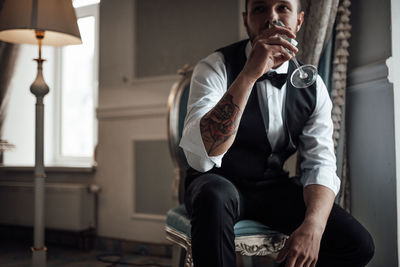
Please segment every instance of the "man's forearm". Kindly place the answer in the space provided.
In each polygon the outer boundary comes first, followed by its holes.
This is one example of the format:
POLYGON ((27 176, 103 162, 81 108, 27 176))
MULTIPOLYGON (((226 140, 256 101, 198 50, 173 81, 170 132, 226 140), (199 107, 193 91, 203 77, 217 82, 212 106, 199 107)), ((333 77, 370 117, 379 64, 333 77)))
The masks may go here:
POLYGON ((257 33, 257 37, 252 40, 252 49, 244 67, 241 72, 229 88, 224 96, 211 111, 204 115, 200 122, 200 129, 203 142, 206 150, 209 156, 217 156, 222 154, 228 150, 234 141, 240 122, 241 117, 254 84, 259 77, 268 72, 271 68, 280 66, 283 63, 291 58, 289 51, 295 53, 299 50, 294 46, 285 40, 276 36, 278 33, 295 39, 295 35, 291 30, 284 27, 275 26, 257 33))
POLYGON ((304 188, 304 199, 306 207, 306 211, 304 223, 309 223, 316 227, 323 232, 325 230, 326 224, 334 202, 335 196, 332 190, 326 187, 321 185, 313 184, 314 185, 309 185, 304 188))
POLYGON ((203 142, 206 150, 209 156, 216 156, 222 154, 228 150, 232 144, 235 138, 243 111, 245 107, 255 81, 251 79, 247 78, 247 76, 241 73, 238 76, 226 93, 216 105, 216 106, 203 116, 200 122, 200 129, 203 142))

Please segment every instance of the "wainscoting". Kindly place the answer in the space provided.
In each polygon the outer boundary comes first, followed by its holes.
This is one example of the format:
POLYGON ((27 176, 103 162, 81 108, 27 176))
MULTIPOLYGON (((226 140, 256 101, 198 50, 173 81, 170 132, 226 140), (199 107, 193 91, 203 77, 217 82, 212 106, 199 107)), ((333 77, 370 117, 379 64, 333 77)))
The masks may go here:
POLYGON ((137 81, 131 84, 126 88, 109 88, 102 91, 100 101, 109 103, 98 108, 99 130, 98 165, 95 181, 102 189, 99 195, 99 214, 98 235, 101 237, 152 243, 167 244, 164 232, 165 215, 167 210, 173 206, 171 193, 172 187, 173 169, 167 145, 167 130, 166 123, 168 94, 173 83, 178 79, 178 74, 164 77, 137 81))

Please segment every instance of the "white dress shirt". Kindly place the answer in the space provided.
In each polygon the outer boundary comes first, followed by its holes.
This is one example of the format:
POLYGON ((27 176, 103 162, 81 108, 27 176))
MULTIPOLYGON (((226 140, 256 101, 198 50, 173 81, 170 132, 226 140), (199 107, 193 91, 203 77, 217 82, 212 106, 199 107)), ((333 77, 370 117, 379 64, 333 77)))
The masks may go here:
MULTIPOLYGON (((183 133, 180 145, 183 149, 188 162, 191 167, 201 172, 206 172, 215 166, 220 167, 224 154, 216 156, 208 156, 200 132, 200 119, 218 103, 227 90, 227 75, 223 55, 219 52, 215 52, 199 62, 195 67, 192 78, 186 116, 183 133)), ((303 185, 317 184, 325 186, 332 190, 336 196, 340 188, 340 180, 336 174, 336 158, 334 152, 332 135, 333 131, 333 124, 331 118, 332 103, 325 85, 319 75, 316 82, 316 106, 299 137, 299 152, 303 160, 301 164, 302 174, 301 181, 303 185)), ((265 80, 256 83, 260 109, 266 126, 266 132, 273 152, 279 150, 285 143, 285 136, 283 124, 283 118, 285 110, 286 83, 279 89, 273 86, 269 80, 265 80)), ((288 67, 288 62, 286 62, 273 71, 279 73, 287 73, 288 67)), ((246 47, 246 57, 250 54, 251 46, 250 41, 246 47)))

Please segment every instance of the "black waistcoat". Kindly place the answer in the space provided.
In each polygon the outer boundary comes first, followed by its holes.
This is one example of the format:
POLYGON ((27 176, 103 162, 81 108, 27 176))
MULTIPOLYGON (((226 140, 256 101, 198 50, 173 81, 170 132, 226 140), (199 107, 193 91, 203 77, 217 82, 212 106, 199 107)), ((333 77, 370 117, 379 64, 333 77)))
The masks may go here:
MULTIPOLYGON (((299 137, 306 122, 314 110, 316 102, 316 87, 315 83, 308 88, 300 89, 293 87, 290 82, 290 76, 296 67, 293 61, 289 61, 288 78, 286 84, 285 115, 283 119, 284 127, 287 141, 285 147, 279 151, 273 153, 267 136, 266 129, 259 105, 257 91, 254 85, 241 119, 236 137, 234 142, 222 159, 222 163, 220 168, 214 167, 209 172, 223 175, 237 184, 252 185, 267 183, 272 180, 289 176, 282 168, 287 158, 295 152, 299 143, 299 137)), ((248 40, 245 40, 217 50, 223 54, 227 75, 227 89, 229 87, 243 68, 246 61, 245 48, 248 40)))

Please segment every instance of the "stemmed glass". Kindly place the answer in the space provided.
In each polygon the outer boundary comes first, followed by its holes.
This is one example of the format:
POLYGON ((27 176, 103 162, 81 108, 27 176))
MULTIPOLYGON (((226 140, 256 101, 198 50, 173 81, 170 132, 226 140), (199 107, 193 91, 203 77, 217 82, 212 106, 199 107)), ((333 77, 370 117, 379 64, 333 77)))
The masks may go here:
MULTIPOLYGON (((315 81, 317 77, 317 68, 314 66, 309 64, 303 65, 300 66, 299 62, 297 60, 292 51, 286 50, 293 56, 292 59, 295 64, 297 68, 294 71, 291 76, 290 81, 293 86, 297 88, 305 88, 313 84, 315 81)), ((286 36, 281 36, 295 46, 297 46, 297 41, 286 36)), ((271 22, 274 25, 285 26, 283 22, 279 20, 271 22)))

